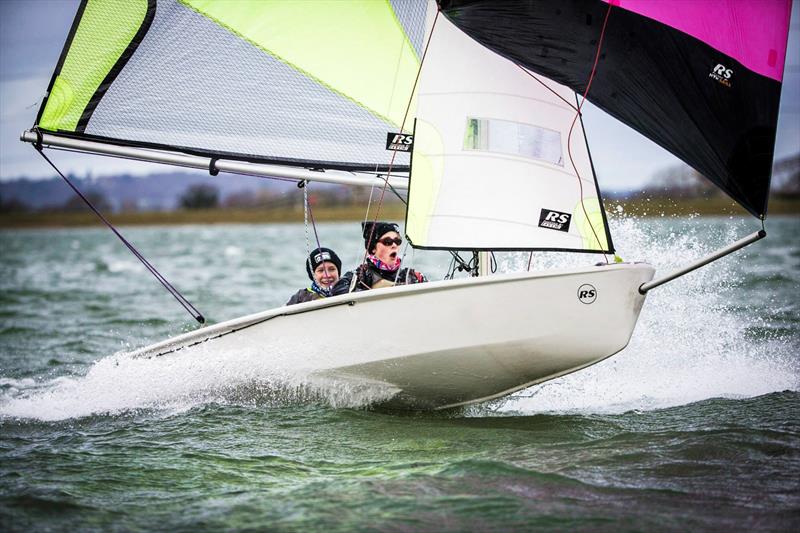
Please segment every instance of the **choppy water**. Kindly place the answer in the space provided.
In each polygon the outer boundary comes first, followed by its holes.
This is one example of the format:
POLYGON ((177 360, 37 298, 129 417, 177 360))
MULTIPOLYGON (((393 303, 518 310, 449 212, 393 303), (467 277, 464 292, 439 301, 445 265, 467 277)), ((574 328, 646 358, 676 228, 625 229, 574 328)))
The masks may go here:
MULTIPOLYGON (((309 383, 274 368, 275 362, 303 354, 265 354, 257 360, 236 353, 130 361, 112 354, 193 329, 188 317, 105 229, 0 231, 0 530, 89 529, 460 530, 563 529, 600 530, 688 529, 798 530, 800 518, 800 218, 772 218, 767 240, 650 293, 630 346, 617 356, 586 370, 521 392, 505 401, 449 413, 404 415, 367 410, 373 392, 309 383)), ((122 228, 146 256, 214 322, 280 305, 306 280, 302 266, 306 242, 302 225, 122 228)), ((620 219, 611 223, 616 246, 625 260, 646 260, 666 271, 757 229, 753 221, 722 218, 620 219)), ((361 258, 356 224, 321 224, 322 242, 339 250, 347 266, 361 258)), ((447 255, 417 252, 414 264, 435 279, 446 270, 447 255)), ((597 261, 597 257, 545 255, 533 259, 537 268, 597 261)), ((501 270, 525 265, 528 257, 501 255, 501 270)), ((343 326, 342 335, 358 335, 357 325, 343 326)), ((396 323, 398 343, 406 332, 396 323)))

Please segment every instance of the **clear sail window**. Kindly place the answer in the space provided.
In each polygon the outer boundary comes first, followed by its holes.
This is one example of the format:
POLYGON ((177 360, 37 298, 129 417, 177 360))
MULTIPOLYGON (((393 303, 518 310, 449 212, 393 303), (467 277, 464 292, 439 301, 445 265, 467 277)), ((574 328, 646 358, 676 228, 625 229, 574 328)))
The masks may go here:
POLYGON ((520 156, 543 161, 560 166, 564 166, 560 132, 533 125, 498 119, 468 118, 464 141, 464 149, 500 153, 520 156))

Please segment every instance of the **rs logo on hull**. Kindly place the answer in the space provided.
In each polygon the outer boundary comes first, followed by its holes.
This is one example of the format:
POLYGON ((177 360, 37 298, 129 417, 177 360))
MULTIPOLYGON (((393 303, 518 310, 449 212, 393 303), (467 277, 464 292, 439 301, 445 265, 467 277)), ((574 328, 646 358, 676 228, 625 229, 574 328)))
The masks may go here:
POLYGON ((596 299, 597 295, 597 291, 595 287, 590 284, 584 284, 579 287, 577 292, 578 298, 582 303, 587 304, 592 304, 596 299))

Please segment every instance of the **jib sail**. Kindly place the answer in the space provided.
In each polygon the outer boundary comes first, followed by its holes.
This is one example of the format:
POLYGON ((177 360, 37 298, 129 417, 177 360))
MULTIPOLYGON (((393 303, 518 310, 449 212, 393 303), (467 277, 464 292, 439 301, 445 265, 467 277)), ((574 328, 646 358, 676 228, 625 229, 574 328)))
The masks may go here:
POLYGON ((419 79, 418 101, 406 231, 413 246, 424 248, 488 250, 550 250, 612 253, 613 249, 577 105, 574 91, 525 70, 474 41, 441 15, 434 28, 419 79))

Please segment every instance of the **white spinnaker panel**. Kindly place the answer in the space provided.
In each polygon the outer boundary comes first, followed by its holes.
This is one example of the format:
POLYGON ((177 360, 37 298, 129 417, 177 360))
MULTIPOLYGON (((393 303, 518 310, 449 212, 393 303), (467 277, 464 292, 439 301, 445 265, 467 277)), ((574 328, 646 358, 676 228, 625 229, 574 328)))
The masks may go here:
POLYGON ((412 165, 406 233, 415 247, 461 249, 536 249, 609 251, 610 242, 580 119, 575 124, 568 151, 567 141, 576 111, 575 94, 569 89, 541 76, 533 77, 518 66, 478 44, 440 15, 434 30, 419 80, 414 151, 412 165), (549 216, 551 224, 540 225, 540 219, 549 216), (563 213, 569 215, 569 224, 564 223, 563 213))

